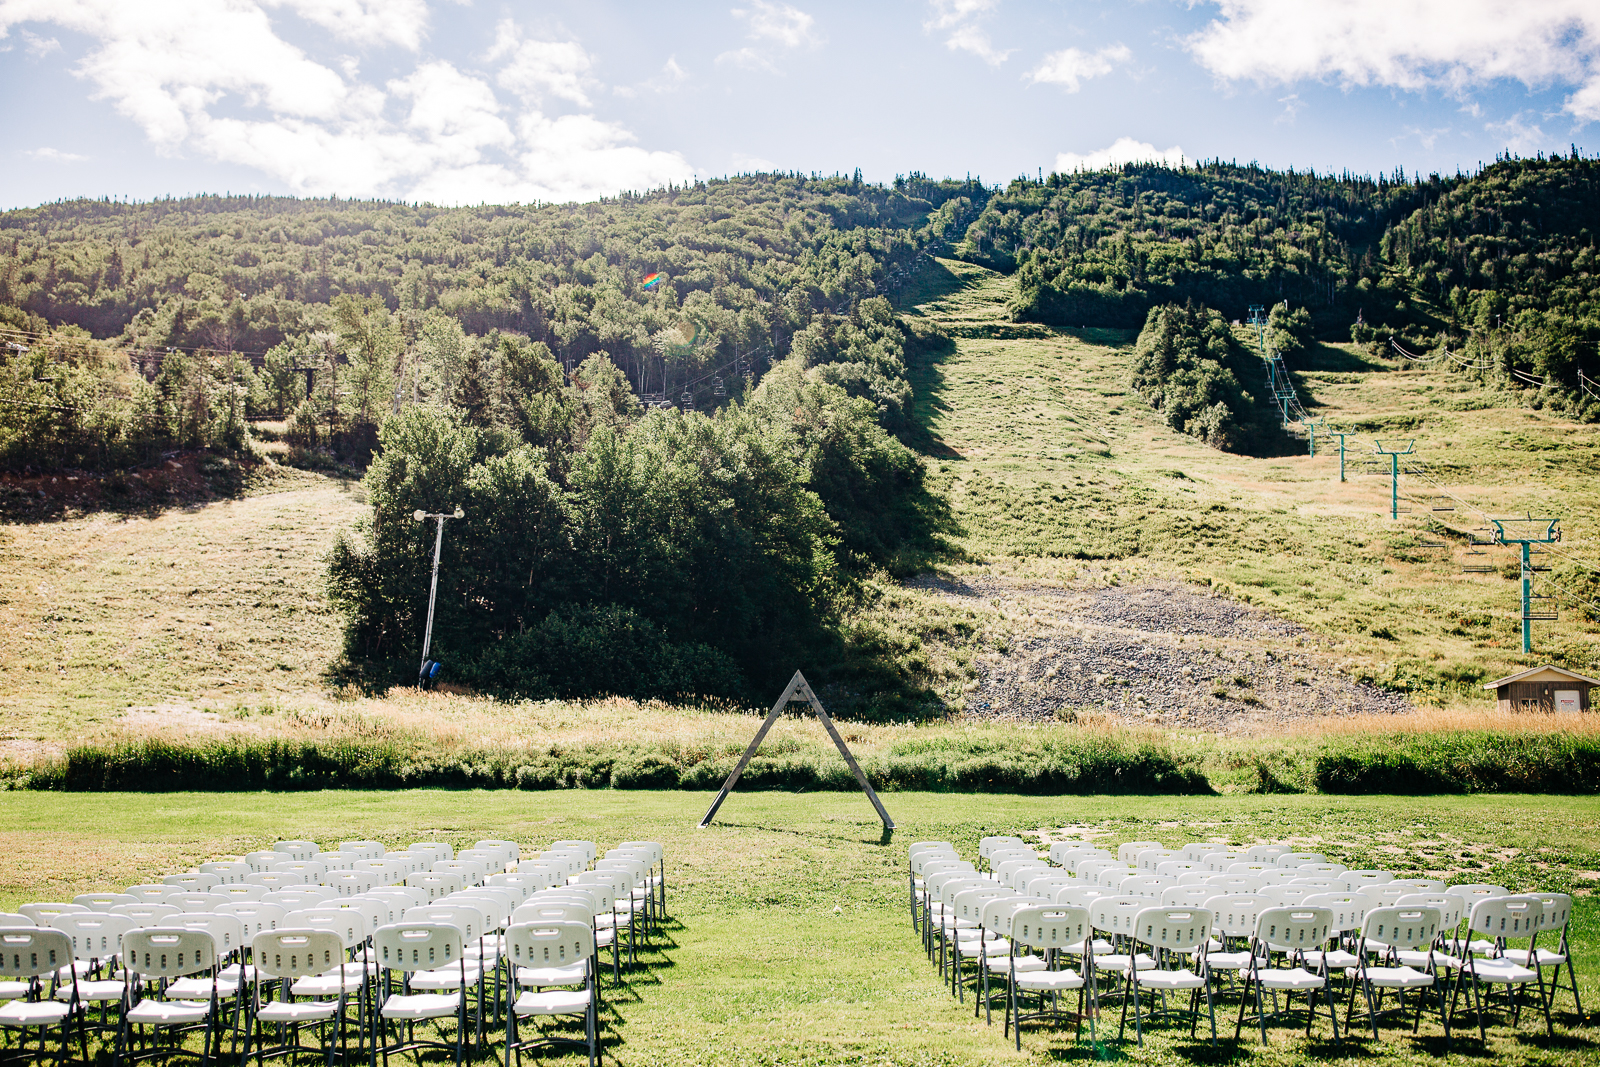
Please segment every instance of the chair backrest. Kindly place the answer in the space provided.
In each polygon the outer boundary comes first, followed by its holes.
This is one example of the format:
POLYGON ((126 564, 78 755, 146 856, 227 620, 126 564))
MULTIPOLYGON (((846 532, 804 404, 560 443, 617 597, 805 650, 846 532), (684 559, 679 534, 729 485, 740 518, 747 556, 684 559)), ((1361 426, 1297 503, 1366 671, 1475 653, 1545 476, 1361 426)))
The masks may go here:
MULTIPOLYGON (((587 870, 591 860, 585 852, 571 849, 562 849, 558 850, 548 850, 536 856, 536 862, 547 865, 562 873, 563 877, 570 877, 587 870)), ((519 863, 519 871, 524 865, 519 863)))
POLYGON ((592 958, 595 951, 594 929, 589 924, 581 921, 515 923, 506 930, 506 953, 510 958, 514 971, 519 967, 541 968, 569 966, 592 958))
POLYGON ((302 873, 307 884, 318 884, 328 872, 326 865, 320 860, 307 860, 287 859, 273 865, 270 871, 276 872, 302 873))
POLYGON ((1134 918, 1133 938, 1138 942, 1174 952, 1198 952, 1209 941, 1213 915, 1205 907, 1157 906, 1141 909, 1134 918))
POLYGON ((450 859, 437 861, 432 865, 431 873, 442 874, 454 874, 460 877, 463 887, 480 883, 487 877, 489 870, 483 863, 473 860, 450 859))
POLYGON ((487 886, 507 889, 516 893, 520 900, 525 900, 539 888, 546 888, 549 884, 520 872, 491 875, 486 881, 487 886))
POLYGON ((1325 894, 1345 892, 1343 883, 1324 878, 1296 878, 1285 884, 1305 887, 1313 893, 1325 894))
POLYGON ((1537 891, 1529 894, 1539 899, 1544 906, 1544 918, 1542 929, 1564 932, 1570 920, 1571 904, 1571 896, 1565 893, 1537 891))
POLYGON ((1044 868, 1019 871, 1013 878, 1013 886, 1017 892, 1049 899, 1060 886, 1079 884, 1077 879, 1058 868, 1044 868))
POLYGON ((1163 861, 1155 867, 1154 873, 1161 876, 1171 878, 1175 880, 1186 873, 1204 871, 1199 864, 1181 858, 1163 861))
POLYGON ((1264 880, 1258 876, 1235 874, 1216 874, 1209 877, 1206 884, 1213 886, 1219 893, 1252 894, 1259 892, 1265 885, 1264 880))
POLYGON ((369 932, 367 920, 360 910, 327 906, 321 906, 294 911, 287 914, 278 930, 297 930, 314 929, 329 932, 336 936, 344 949, 352 949, 366 942, 369 932))
POLYGON ((1081 869, 1084 865, 1095 863, 1114 862, 1114 857, 1109 851, 1098 848, 1072 850, 1062 856, 1060 862, 1068 871, 1082 877, 1081 869))
POLYGON ((1363 938, 1403 949, 1425 949, 1433 944, 1444 922, 1440 908, 1426 905, 1386 905, 1368 909, 1362 928, 1363 938))
POLYGON ((296 928, 263 932, 256 935, 251 943, 253 963, 259 972, 271 978, 293 979, 324 974, 342 965, 345 946, 336 933, 326 930, 296 928))
POLYGON ((1001 936, 1009 936, 1011 928, 1011 921, 1015 912, 1023 907, 1040 905, 1040 900, 1011 893, 1004 893, 983 902, 978 914, 978 925, 984 929, 1001 936))
POLYGON ((1265 883, 1267 873, 1278 870, 1270 861, 1245 861, 1232 863, 1224 873, 1237 876, 1253 876, 1262 878, 1265 883))
POLYGON ((451 893, 460 891, 466 882, 459 872, 448 871, 414 874, 407 877, 405 884, 409 887, 422 889, 428 893, 430 901, 439 899, 451 893))
POLYGON ((286 858, 286 854, 270 849, 249 852, 243 857, 243 861, 249 869, 250 873, 265 873, 271 869, 271 865, 281 861, 286 858))
POLYGON ((1098 871, 1095 875, 1094 883, 1107 888, 1116 889, 1125 881, 1138 876, 1136 869, 1117 866, 1113 866, 1098 871))
POLYGON ((360 914, 365 922, 368 935, 379 926, 385 925, 400 918, 397 912, 391 919, 390 902, 380 898, 363 895, 350 897, 342 897, 318 907, 322 908, 352 910, 360 914))
POLYGON ((480 938, 492 935, 499 931, 505 918, 509 916, 509 909, 502 915, 499 901, 474 897, 465 892, 450 895, 430 907, 447 906, 471 910, 474 914, 473 937, 480 938))
POLYGON ((1203 906, 1206 900, 1215 895, 1214 889, 1208 886, 1192 885, 1170 885, 1163 888, 1159 900, 1163 906, 1203 906))
POLYGON ((1145 897, 1159 902, 1163 889, 1174 885, 1173 880, 1156 875, 1138 875, 1122 880, 1117 887, 1119 894, 1145 897))
POLYGON ((225 885, 238 884, 242 882, 245 875, 252 873, 249 865, 240 861, 213 861, 200 864, 197 869, 199 872, 213 874, 219 878, 219 884, 225 885))
POLYGON ((1301 881, 1302 877, 1299 869, 1294 867, 1277 867, 1262 870, 1259 874, 1265 885, 1273 885, 1297 883, 1301 881))
POLYGON ((1441 931, 1448 932, 1457 929, 1465 912, 1464 903, 1458 896, 1442 893, 1415 893, 1402 896, 1392 902, 1389 906, 1408 907, 1432 907, 1439 909, 1441 931))
POLYGON ((19 927, 37 926, 34 922, 26 916, 19 913, 0 912, 0 927, 21 926, 19 927))
POLYGON ((1511 895, 1510 890, 1503 886, 1484 883, 1470 883, 1446 887, 1445 891, 1462 899, 1465 912, 1469 914, 1473 906, 1482 900, 1511 895))
POLYGON ((612 907, 618 901, 631 899, 633 881, 630 872, 623 870, 607 869, 581 872, 577 877, 574 886, 600 890, 611 902, 612 907))
POLYGON ((246 883, 265 886, 269 891, 294 887, 302 887, 310 883, 305 871, 290 871, 270 870, 272 871, 256 872, 246 876, 246 883))
POLYGON ((1015 877, 1019 872, 1027 870, 1040 870, 1047 871, 1054 870, 1035 857, 1033 858, 1020 858, 1007 860, 994 869, 1000 883, 1009 887, 1013 886, 1015 877))
POLYGON ((1082 842, 1058 842, 1051 845, 1048 854, 1050 861, 1071 871, 1071 866, 1068 862, 1069 857, 1085 855, 1102 855, 1110 859, 1110 854, 1104 850, 1095 847, 1082 842))
POLYGON ((283 925, 287 910, 282 906, 262 901, 240 901, 217 905, 216 914, 230 915, 239 920, 242 925, 246 942, 255 936, 265 931, 276 929, 283 925))
POLYGON ((520 924, 563 921, 568 922, 581 922, 592 925, 594 917, 594 911, 587 906, 574 901, 548 900, 544 901, 533 901, 520 905, 513 912, 508 927, 520 924))
POLYGON ((365 858, 365 856, 346 853, 339 851, 319 852, 315 860, 322 863, 327 873, 351 871, 356 860, 365 858))
POLYGON ((440 842, 416 842, 408 846, 407 851, 431 855, 434 861, 454 858, 453 848, 449 844, 440 842))
POLYGON ((358 860, 354 861, 351 868, 353 872, 367 872, 373 875, 374 884, 391 885, 403 881, 408 874, 413 873, 413 860, 403 855, 358 860))
POLYGON ((968 861, 962 861, 956 854, 930 851, 916 855, 911 861, 911 869, 915 875, 924 877, 928 874, 941 869, 952 869, 963 868, 975 870, 974 865, 968 861))
POLYGON ((1326 862, 1325 856, 1319 853, 1309 852, 1287 852, 1276 857, 1275 864, 1280 867, 1293 868, 1326 862))
POLYGON ((160 902, 181 892, 178 888, 161 883, 151 884, 146 883, 128 886, 123 892, 134 897, 143 902, 160 902))
MULTIPOLYGON (((499 849, 505 854, 507 863, 516 862, 520 859, 520 846, 513 841, 498 839, 484 839, 476 842, 473 847, 477 849, 499 849)), ((640 845, 645 844, 639 842, 625 843, 625 845, 640 845)))
POLYGON ((996 850, 1009 847, 1023 847, 1027 843, 1020 838, 1012 836, 985 836, 980 839, 978 853, 983 860, 988 860, 996 850))
POLYGON ((109 912, 111 908, 121 905, 139 903, 138 898, 123 893, 103 892, 80 893, 74 896, 73 902, 80 905, 93 912, 109 912))
POLYGON ((310 906, 334 899, 339 895, 332 887, 317 885, 300 885, 266 892, 261 899, 265 902, 274 903, 289 909, 310 906))
POLYGON ((151 928, 159 926, 168 919, 181 913, 179 909, 171 905, 151 902, 142 902, 137 904, 117 905, 110 910, 112 914, 124 915, 132 919, 138 928, 151 928))
POLYGON ((969 877, 957 879, 951 879, 944 882, 939 888, 939 901, 948 909, 954 909, 956 896, 961 892, 971 889, 990 889, 997 888, 995 882, 989 879, 980 877, 969 877))
POLYGON ((1343 871, 1338 877, 1344 881, 1348 890, 1353 892, 1374 885, 1387 883, 1394 880, 1393 872, 1373 869, 1356 869, 1343 871))
POLYGON ((1287 855, 1293 850, 1287 845, 1256 845, 1247 847, 1245 851, 1248 862, 1257 863, 1275 864, 1278 857, 1287 855))
POLYGON ((462 849, 457 853, 456 860, 475 862, 484 866, 486 876, 492 873, 503 873, 510 860, 509 852, 501 848, 484 849, 480 848, 462 849))
POLYGON ((34 926, 0 926, 0 973, 18 977, 28 977, 54 973, 74 959, 72 940, 67 933, 57 929, 34 926))
POLYGON ((1132 934, 1133 923, 1139 911, 1149 906, 1150 902, 1147 898, 1119 895, 1095 899, 1088 904, 1092 925, 1095 930, 1116 934, 1132 934))
POLYGON ((908 863, 919 854, 932 851, 954 853, 954 846, 949 841, 921 841, 911 843, 907 848, 908 863))
POLYGON ((462 901, 470 901, 482 904, 486 911, 486 917, 493 922, 486 929, 497 930, 506 925, 512 912, 522 901, 521 892, 503 887, 481 886, 466 890, 446 898, 447 902, 462 901))
POLYGON ((1140 854, 1148 850, 1158 850, 1166 848, 1163 843, 1155 841, 1135 841, 1120 844, 1116 853, 1117 860, 1128 866, 1137 866, 1137 861, 1140 854))
POLYGON ((595 841, 583 840, 563 840, 552 841, 551 851, 578 851, 584 854, 587 862, 593 862, 599 853, 595 841))
POLYGON ((214 967, 218 956, 215 940, 208 930, 179 926, 157 926, 129 930, 122 937, 122 956, 125 966, 131 971, 146 978, 169 978, 186 976, 214 967))
POLYGON ((1162 863, 1173 862, 1183 863, 1181 850, 1162 848, 1154 848, 1141 851, 1137 856, 1134 864, 1137 869, 1145 873, 1157 873, 1162 863))
POLYGON ((191 893, 208 892, 215 886, 222 884, 222 878, 217 874, 206 872, 193 872, 167 875, 162 878, 162 883, 176 887, 185 892, 191 893))
POLYGON ((266 887, 247 883, 229 883, 217 887, 212 891, 214 895, 233 902, 248 901, 260 901, 268 891, 266 887))
POLYGON ((642 859, 631 858, 623 859, 607 859, 595 860, 592 869, 597 871, 608 870, 625 871, 633 885, 642 885, 648 877, 652 864, 642 859))
POLYGON ((325 878, 324 884, 333 889, 338 897, 361 895, 373 888, 377 881, 376 872, 348 870, 329 873, 325 878))
POLYGON ((1299 905, 1271 906, 1261 909, 1257 916, 1256 940, 1277 951, 1321 949, 1333 935, 1333 912, 1330 908, 1299 905))
POLYGON ((1285 906, 1303 903, 1305 898, 1314 894, 1313 890, 1308 887, 1290 884, 1266 885, 1256 893, 1273 906, 1285 906))
POLYGON ((1369 885, 1355 890, 1357 894, 1367 899, 1369 903, 1369 909, 1395 903, 1400 897, 1411 894, 1414 890, 1409 887, 1401 886, 1396 886, 1392 884, 1369 885))
POLYGON ((572 903, 579 904, 594 915, 605 914, 612 911, 614 900, 608 887, 601 885, 588 885, 544 890, 531 897, 527 903, 572 903))
POLYGON ((373 937, 375 954, 380 965, 386 969, 408 971, 427 970, 454 964, 461 960, 464 938, 460 929, 453 924, 406 921, 378 928, 373 937))
POLYGON ((402 922, 452 926, 461 931, 464 943, 475 940, 481 932, 482 916, 479 909, 456 905, 430 904, 408 910, 402 918, 402 922))
POLYGON ((274 851, 282 853, 295 860, 305 860, 316 856, 320 850, 315 842, 303 840, 277 841, 272 847, 274 851))
POLYGON ((1125 863, 1112 859, 1097 857, 1090 859, 1080 859, 1075 868, 1074 873, 1087 884, 1097 884, 1099 873, 1107 870, 1132 871, 1125 863))
POLYGON ((57 915, 50 920, 49 925, 65 933, 71 941, 73 957, 82 960, 101 960, 110 958, 120 952, 122 935, 134 928, 133 920, 128 916, 89 912, 57 915))
POLYGON ((966 881, 976 883, 987 881, 970 869, 958 868, 934 872, 925 876, 925 885, 930 898, 943 903, 943 892, 946 885, 953 881, 966 881))
POLYGON ((18 906, 18 912, 28 917, 37 926, 50 926, 50 919, 58 915, 89 912, 89 907, 72 903, 26 903, 18 906))
POLYGON ((1205 870, 1198 863, 1194 869, 1180 873, 1176 879, 1178 885, 1203 885, 1210 884, 1210 879, 1217 876, 1205 870))
POLYGON ((218 894, 204 893, 192 893, 169 898, 165 902, 179 908, 182 913, 207 913, 212 911, 220 904, 228 902, 228 898, 218 894))
POLYGON ((1329 862, 1302 864, 1297 868, 1303 877, 1332 878, 1345 872, 1348 868, 1341 864, 1329 862))
POLYGON ((1095 900, 1117 895, 1113 891, 1102 887, 1081 884, 1075 886, 1071 885, 1063 887, 1056 892, 1053 901, 1055 905, 1067 907, 1087 907, 1095 900))
POLYGON ((1307 896, 1297 903, 1307 907, 1327 907, 1333 914, 1333 929, 1340 934, 1360 930, 1369 904, 1368 900, 1361 894, 1337 893, 1320 893, 1307 896))
POLYGON ((1092 922, 1089 908, 1075 905, 1048 904, 1044 905, 1030 905, 1017 909, 1011 916, 1011 936, 1014 941, 1039 950, 1060 949, 1071 947, 1090 938, 1092 922))
POLYGON ((383 857, 386 853, 386 848, 379 842, 368 840, 349 840, 338 842, 338 850, 343 853, 350 854, 359 854, 359 858, 368 859, 377 859, 383 857))
POLYGON ((1209 842, 1198 842, 1183 846, 1180 851, 1184 859, 1189 862, 1200 864, 1210 855, 1216 853, 1224 853, 1232 850, 1226 845, 1209 842))
POLYGON ((1386 884, 1407 887, 1414 892, 1437 893, 1446 890, 1446 884, 1443 880, 1423 878, 1398 878, 1391 882, 1386 884))
POLYGON ((1221 893, 1208 898, 1203 905, 1213 915, 1213 929, 1222 936, 1241 937, 1255 935, 1258 917, 1263 909, 1272 906, 1263 897, 1249 893, 1221 893))
POLYGON ((164 926, 206 931, 212 936, 219 957, 224 957, 243 948, 248 942, 243 922, 238 916, 225 913, 182 913, 167 920, 164 926))
POLYGON ((1542 900, 1536 896, 1519 894, 1481 900, 1472 905, 1469 915, 1469 926, 1473 934, 1483 937, 1512 940, 1532 937, 1543 927, 1544 909, 1542 900))
POLYGON ((1225 873, 1234 863, 1249 862, 1247 851, 1224 851, 1208 853, 1199 862, 1203 863, 1208 871, 1214 874, 1225 873))
POLYGON ((953 903, 956 916, 959 920, 969 922, 975 925, 979 924, 984 904, 998 897, 1014 898, 1016 894, 991 882, 988 886, 968 888, 955 894, 953 903))
POLYGON ((1025 847, 1006 847, 994 849, 986 858, 989 868, 993 870, 1003 863, 1018 860, 1042 862, 1033 850, 1025 847))

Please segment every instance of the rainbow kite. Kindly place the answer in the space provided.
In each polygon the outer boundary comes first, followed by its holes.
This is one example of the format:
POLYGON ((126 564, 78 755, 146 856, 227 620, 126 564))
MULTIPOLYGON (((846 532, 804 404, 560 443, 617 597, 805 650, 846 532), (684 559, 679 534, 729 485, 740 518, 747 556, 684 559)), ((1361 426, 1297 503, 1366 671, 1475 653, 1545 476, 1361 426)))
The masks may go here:
POLYGON ((652 273, 644 277, 642 281, 642 288, 650 288, 656 284, 662 276, 658 271, 657 273, 652 273))

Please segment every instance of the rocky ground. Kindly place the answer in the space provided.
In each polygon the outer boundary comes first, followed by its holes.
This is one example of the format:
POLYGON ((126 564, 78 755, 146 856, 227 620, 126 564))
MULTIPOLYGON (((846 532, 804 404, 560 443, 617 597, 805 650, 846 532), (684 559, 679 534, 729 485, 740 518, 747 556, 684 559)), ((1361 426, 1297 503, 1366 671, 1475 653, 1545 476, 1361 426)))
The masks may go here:
POLYGON ((974 716, 1018 720, 1091 719, 1238 734, 1335 716, 1396 714, 1410 709, 1403 696, 1356 682, 1339 670, 1305 629, 1262 611, 1176 582, 1105 588, 1029 587, 928 576, 915 584, 959 600, 972 597, 1003 609, 1011 634, 1008 650, 980 658, 977 687, 967 695, 967 713, 974 716))

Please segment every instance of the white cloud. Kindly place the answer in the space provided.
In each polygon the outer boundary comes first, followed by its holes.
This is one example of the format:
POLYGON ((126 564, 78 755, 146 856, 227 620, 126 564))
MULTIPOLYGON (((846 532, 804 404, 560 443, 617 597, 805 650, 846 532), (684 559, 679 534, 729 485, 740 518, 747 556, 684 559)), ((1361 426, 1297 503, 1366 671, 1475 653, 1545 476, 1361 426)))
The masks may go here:
POLYGON ((1164 150, 1159 150, 1151 143, 1139 142, 1130 137, 1121 137, 1108 147, 1082 154, 1068 152, 1057 154, 1054 170, 1059 173, 1068 173, 1075 170, 1097 170, 1130 162, 1164 162, 1170 164, 1179 164, 1185 156, 1181 147, 1175 145, 1164 150))
POLYGON ((1089 53, 1073 47, 1047 55, 1041 66, 1026 76, 1033 84, 1046 83, 1062 85, 1069 92, 1078 92, 1083 80, 1108 74, 1113 70, 1115 64, 1129 61, 1132 52, 1120 43, 1089 53))
POLYGON ((54 51, 60 50, 62 44, 55 38, 44 38, 24 30, 21 34, 28 53, 35 58, 42 58, 54 51))
MULTIPOLYGON (((380 85, 362 81, 353 59, 341 63, 342 72, 317 61, 276 35, 262 0, 172 0, 162 5, 134 5, 122 0, 0 0, 0 36, 22 23, 47 23, 90 37, 95 43, 74 70, 164 152, 191 152, 257 169, 297 193, 392 197, 450 202, 585 199, 624 188, 641 189, 690 178, 694 171, 680 154, 641 149, 628 129, 590 115, 547 116, 535 99, 546 94, 586 107, 585 83, 592 62, 579 44, 526 41, 509 26, 502 35, 501 66, 493 80, 431 59, 380 85), (509 112, 496 95, 496 84, 522 98, 509 112)), ((420 40, 426 14, 414 0, 397 0, 395 24, 379 28, 366 17, 384 9, 373 0, 285 0, 274 7, 292 8, 343 38, 407 49, 420 40)))
POLYGON ((779 73, 776 65, 760 51, 749 47, 733 50, 720 53, 715 59, 715 63, 720 66, 733 66, 744 70, 761 71, 772 73, 779 73))
POLYGON ((747 19, 750 26, 749 37, 756 40, 770 40, 784 47, 792 48, 819 43, 814 31, 814 17, 787 4, 758 0, 754 0, 749 9, 735 8, 731 13, 737 18, 747 19))
POLYGON ((43 147, 35 149, 25 150, 21 153, 27 157, 39 161, 48 162, 73 163, 86 161, 90 158, 84 155, 66 152, 50 147, 43 147))
POLYGON ((426 32, 428 14, 425 0, 262 0, 267 6, 287 8, 309 21, 330 31, 342 39, 365 45, 393 44, 414 51, 419 49, 426 32))
POLYGON ((1459 94, 1474 86, 1505 78, 1533 87, 1557 84, 1577 87, 1564 107, 1582 122, 1600 119, 1600 7, 1591 0, 1317 0, 1217 0, 1221 15, 1185 42, 1201 64, 1221 78, 1287 83, 1302 79, 1333 79, 1350 86, 1377 85, 1413 91, 1437 86, 1459 94))
POLYGON ((1439 137, 1444 134, 1451 132, 1451 127, 1444 127, 1425 129, 1421 127, 1408 125, 1403 127, 1401 136, 1390 138, 1390 144, 1398 146, 1401 141, 1414 136, 1426 151, 1432 151, 1439 137))
POLYGON ((767 173, 775 171, 777 167, 776 163, 766 158, 738 153, 734 153, 731 161, 735 171, 743 173, 767 173))
POLYGON ((524 40, 514 22, 508 18, 497 25, 495 42, 487 57, 492 61, 509 57, 511 62, 498 73, 497 84, 529 100, 537 101, 548 95, 567 100, 583 108, 591 104, 584 87, 593 81, 590 72, 594 63, 584 48, 576 42, 524 40))
POLYGON ((947 49, 971 52, 991 65, 1001 65, 1015 49, 996 49, 987 33, 978 26, 977 21, 998 6, 999 0, 930 0, 935 16, 923 25, 925 30, 950 31, 945 41, 947 49))
POLYGON ((1484 128, 1490 133, 1500 138, 1507 149, 1518 156, 1530 156, 1539 151, 1551 148, 1550 140, 1539 125, 1524 120, 1524 113, 1519 113, 1501 122, 1486 123, 1484 128))
POLYGON ((1274 120, 1274 124, 1285 123, 1293 125, 1300 111, 1306 106, 1297 93, 1291 93, 1286 96, 1278 98, 1277 102, 1284 105, 1284 111, 1274 120))
POLYGON ((657 75, 634 86, 615 86, 612 91, 615 95, 632 98, 642 91, 659 94, 671 92, 679 88, 690 79, 690 74, 674 58, 670 56, 657 75))

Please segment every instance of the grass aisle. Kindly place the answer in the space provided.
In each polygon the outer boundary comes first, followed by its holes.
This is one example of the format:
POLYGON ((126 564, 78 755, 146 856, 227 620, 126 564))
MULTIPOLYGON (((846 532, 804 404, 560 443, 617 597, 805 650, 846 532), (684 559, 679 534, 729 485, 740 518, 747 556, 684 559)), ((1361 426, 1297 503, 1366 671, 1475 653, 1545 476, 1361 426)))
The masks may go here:
MULTIPOLYGON (((532 793, 415 791, 387 793, 92 795, 9 793, 0 798, 0 845, 11 860, 0 873, 0 909, 154 878, 215 856, 264 847, 276 838, 376 838, 393 847, 433 836, 461 846, 481 837, 503 837, 534 845, 558 838, 594 839, 604 848, 626 838, 659 838, 667 849, 672 924, 651 968, 614 997, 608 1061, 619 1065, 788 1064, 978 1064, 1093 1059, 1094 1051, 1046 1029, 1027 1032, 1022 1057, 945 991, 910 930, 905 907, 904 846, 917 839, 946 838, 970 855, 982 834, 1074 829, 1106 832, 1105 840, 1293 839, 1354 865, 1379 864, 1477 880, 1580 891, 1575 947, 1586 1003, 1600 1006, 1600 929, 1593 895, 1600 859, 1594 835, 1600 800, 1514 797, 1447 799, 1276 797, 1067 799, 893 794, 884 799, 901 828, 887 844, 865 798, 849 795, 735 794, 710 830, 693 829, 709 799, 705 794, 592 791, 532 793)), ((1104 1055, 1144 1063, 1244 1061, 1274 1065, 1325 1062, 1441 1063, 1432 1043, 1390 1031, 1380 1044, 1358 1040, 1342 1052, 1279 1030, 1266 1053, 1249 1040, 1216 1054, 1193 1045, 1182 1030, 1168 1029, 1148 1037, 1145 1050, 1107 1044, 1104 1055)), ((1600 1064, 1600 1029, 1563 1030, 1549 1047, 1525 1018, 1520 1036, 1497 1030, 1486 1053, 1462 1042, 1453 1063, 1600 1064)))

